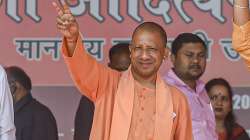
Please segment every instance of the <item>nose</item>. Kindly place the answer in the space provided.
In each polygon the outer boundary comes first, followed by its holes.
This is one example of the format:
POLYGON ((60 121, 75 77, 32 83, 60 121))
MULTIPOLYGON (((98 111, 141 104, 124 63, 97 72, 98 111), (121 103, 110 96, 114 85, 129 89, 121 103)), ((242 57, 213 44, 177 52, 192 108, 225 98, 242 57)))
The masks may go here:
POLYGON ((220 106, 224 105, 223 104, 222 98, 221 100, 220 98, 216 100, 216 105, 220 106))
POLYGON ((198 63, 199 61, 199 57, 198 56, 194 56, 192 60, 194 64, 195 63, 198 63))
POLYGON ((149 57, 149 55, 146 49, 143 49, 141 53, 141 58, 144 59, 148 59, 149 57))

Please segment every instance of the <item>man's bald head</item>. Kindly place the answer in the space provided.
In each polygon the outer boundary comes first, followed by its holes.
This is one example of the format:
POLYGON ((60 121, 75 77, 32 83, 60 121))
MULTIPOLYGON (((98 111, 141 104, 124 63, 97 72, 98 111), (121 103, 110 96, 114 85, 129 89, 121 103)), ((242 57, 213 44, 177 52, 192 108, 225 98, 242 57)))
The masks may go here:
POLYGON ((167 35, 165 31, 159 24, 152 22, 145 22, 143 23, 138 26, 137 26, 132 35, 132 39, 133 41, 134 36, 139 32, 143 31, 155 33, 159 33, 162 38, 163 43, 166 44, 167 42, 167 35))

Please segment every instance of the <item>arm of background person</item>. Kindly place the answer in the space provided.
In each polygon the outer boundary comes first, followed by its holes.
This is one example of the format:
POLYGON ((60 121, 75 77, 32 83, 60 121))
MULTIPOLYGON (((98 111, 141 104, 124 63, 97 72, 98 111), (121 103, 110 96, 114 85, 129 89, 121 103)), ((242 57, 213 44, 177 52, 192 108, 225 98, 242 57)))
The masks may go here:
POLYGON ((235 51, 237 51, 240 55, 245 61, 250 71, 250 21, 249 4, 249 0, 235 0, 234 3, 233 22, 233 28, 232 43, 232 47, 233 47, 235 51))

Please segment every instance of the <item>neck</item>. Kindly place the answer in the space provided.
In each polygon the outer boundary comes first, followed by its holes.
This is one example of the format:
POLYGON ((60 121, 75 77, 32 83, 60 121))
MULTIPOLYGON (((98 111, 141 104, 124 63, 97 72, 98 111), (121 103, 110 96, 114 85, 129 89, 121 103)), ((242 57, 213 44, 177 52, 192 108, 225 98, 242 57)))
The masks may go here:
POLYGON ((223 132, 225 129, 224 123, 224 119, 220 119, 216 118, 216 130, 219 132, 223 132))
POLYGON ((191 80, 186 78, 181 74, 177 72, 173 69, 174 72, 177 76, 178 77, 187 85, 191 88, 191 89, 196 90, 196 80, 191 79, 193 80, 191 80))
POLYGON ((191 89, 196 90, 196 81, 194 80, 183 80, 184 83, 188 85, 191 89))
POLYGON ((157 74, 155 74, 152 76, 147 77, 143 77, 139 75, 132 71, 133 76, 135 80, 143 86, 147 87, 152 89, 156 87, 156 80, 157 74))

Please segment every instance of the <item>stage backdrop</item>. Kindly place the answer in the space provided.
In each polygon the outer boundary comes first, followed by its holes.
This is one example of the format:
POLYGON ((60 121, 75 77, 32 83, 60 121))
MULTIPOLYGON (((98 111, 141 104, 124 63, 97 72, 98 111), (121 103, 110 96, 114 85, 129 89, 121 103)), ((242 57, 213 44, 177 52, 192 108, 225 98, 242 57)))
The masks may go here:
MULTIPOLYGON (((205 81, 215 77, 224 77, 235 87, 234 106, 239 121, 246 129, 250 130, 250 98, 250 75, 239 55, 232 50, 231 45, 232 21, 232 0, 149 0, 72 0, 67 2, 79 23, 81 31, 84 37, 84 43, 87 51, 102 64, 106 65, 108 60, 108 51, 111 45, 121 42, 129 42, 132 32, 137 25, 145 21, 153 21, 158 23, 163 26, 168 35, 169 42, 168 46, 170 46, 171 42, 179 33, 186 32, 191 32, 195 33, 204 39, 208 46, 209 54, 207 59, 208 63, 206 71, 202 79, 205 81)), ((61 36, 56 27, 55 21, 57 16, 51 0, 25 0, 21 1, 17 0, 0 0, 0 33, 1 37, 0 46, 0 63, 3 65, 17 65, 23 68, 31 77, 34 87, 33 93, 35 97, 51 108, 56 117, 58 123, 59 129, 60 140, 67 140, 72 139, 73 118, 78 104, 80 95, 73 85, 60 53, 61 36)), ((163 75, 171 66, 171 62, 165 62, 161 69, 163 75)), ((60 0, 53 1, 60 3, 60 0)))

